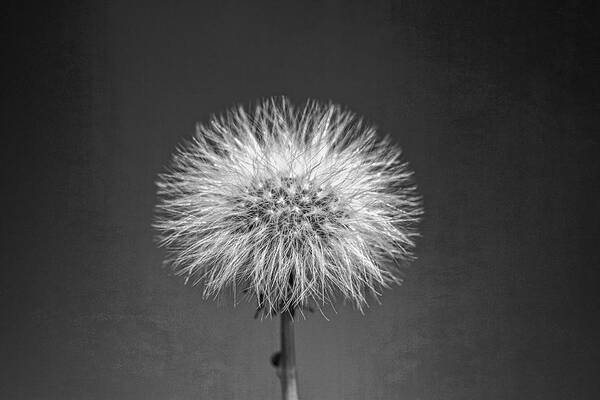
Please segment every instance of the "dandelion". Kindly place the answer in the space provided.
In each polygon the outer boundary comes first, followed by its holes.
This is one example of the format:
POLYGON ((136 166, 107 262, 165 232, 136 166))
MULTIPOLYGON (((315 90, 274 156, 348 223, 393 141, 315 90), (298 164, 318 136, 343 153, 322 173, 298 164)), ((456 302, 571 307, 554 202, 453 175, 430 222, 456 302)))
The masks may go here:
POLYGON ((169 169, 157 181, 159 201, 155 227, 159 233, 159 243, 167 249, 167 261, 175 271, 195 283, 203 283, 205 296, 215 296, 228 287, 242 287, 267 315, 282 314, 282 332, 285 315, 293 317, 293 310, 332 303, 337 295, 351 301, 361 310, 369 293, 377 295, 380 288, 401 280, 396 264, 412 258, 417 223, 422 212, 420 200, 408 166, 402 159, 400 150, 389 137, 379 138, 374 129, 352 113, 336 105, 310 101, 297 109, 285 98, 263 100, 252 112, 238 107, 197 127, 195 137, 178 148, 169 169))

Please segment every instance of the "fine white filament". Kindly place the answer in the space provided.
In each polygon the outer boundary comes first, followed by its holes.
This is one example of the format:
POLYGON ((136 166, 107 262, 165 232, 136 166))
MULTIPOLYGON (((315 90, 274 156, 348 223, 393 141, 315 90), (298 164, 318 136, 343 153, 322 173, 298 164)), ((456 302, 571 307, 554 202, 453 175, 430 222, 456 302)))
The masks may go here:
POLYGON ((421 202, 412 178, 412 173, 401 159, 401 151, 388 137, 378 138, 373 127, 367 126, 353 114, 336 105, 310 101, 297 109, 285 98, 272 98, 259 103, 251 113, 239 107, 198 127, 195 137, 178 148, 167 171, 159 175, 157 217, 154 225, 159 233, 159 243, 167 249, 169 263, 177 273, 204 285, 204 296, 216 295, 225 288, 242 286, 270 314, 315 304, 326 304, 339 294, 355 303, 359 309, 366 303, 366 292, 377 294, 377 288, 400 280, 395 262, 411 259, 417 223, 422 213, 421 202))

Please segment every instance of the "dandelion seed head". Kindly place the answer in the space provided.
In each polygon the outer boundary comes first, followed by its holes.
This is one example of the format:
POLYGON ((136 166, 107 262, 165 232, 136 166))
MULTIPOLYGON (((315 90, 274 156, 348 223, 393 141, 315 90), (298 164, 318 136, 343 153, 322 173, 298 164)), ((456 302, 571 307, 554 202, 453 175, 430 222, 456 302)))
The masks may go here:
POLYGON ((195 137, 178 148, 167 171, 159 175, 157 183, 159 199, 154 227, 159 231, 159 244, 167 249, 167 261, 175 271, 196 283, 203 283, 205 296, 217 295, 225 288, 242 286, 270 314, 313 303, 319 306, 333 300, 338 294, 352 301, 360 308, 365 305, 367 292, 378 294, 378 288, 400 280, 397 267, 392 264, 412 259, 416 226, 422 213, 421 202, 408 165, 402 161, 400 149, 387 137, 379 138, 374 129, 350 112, 336 105, 310 101, 297 110, 285 97, 260 102, 252 113, 239 106, 222 116, 214 116, 206 125, 199 125, 195 137))

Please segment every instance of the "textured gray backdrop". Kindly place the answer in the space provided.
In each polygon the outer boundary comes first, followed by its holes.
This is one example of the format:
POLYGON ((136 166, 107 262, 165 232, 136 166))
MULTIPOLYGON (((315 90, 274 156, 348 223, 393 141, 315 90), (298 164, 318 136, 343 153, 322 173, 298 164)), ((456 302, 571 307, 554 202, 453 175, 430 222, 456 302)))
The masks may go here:
POLYGON ((405 286, 384 293, 381 306, 375 303, 363 315, 342 304, 327 322, 317 314, 297 323, 297 348, 302 400, 375 399, 587 399, 598 393, 596 331, 598 251, 592 251, 599 238, 596 188, 599 175, 598 116, 597 33, 593 25, 593 7, 576 2, 343 2, 125 2, 88 1, 77 4, 11 5, 2 16, 4 94, 3 196, 1 282, 0 399, 278 399, 280 386, 267 360, 278 345, 276 322, 252 320, 252 304, 231 305, 231 297, 216 303, 202 301, 198 288, 187 287, 161 267, 163 253, 155 247, 150 226, 155 202, 154 180, 179 141, 193 134, 194 124, 232 105, 283 93, 299 103, 308 97, 339 102, 372 120, 403 147, 425 199, 426 215, 417 251, 420 259, 410 268, 405 286))

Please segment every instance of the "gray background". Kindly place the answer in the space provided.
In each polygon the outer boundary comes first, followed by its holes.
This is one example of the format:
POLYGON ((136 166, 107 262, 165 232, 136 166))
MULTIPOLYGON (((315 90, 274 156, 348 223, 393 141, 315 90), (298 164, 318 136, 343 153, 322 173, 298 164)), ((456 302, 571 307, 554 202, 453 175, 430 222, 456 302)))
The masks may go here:
POLYGON ((2 219, 0 397, 8 399, 277 399, 280 385, 267 359, 278 346, 277 322, 252 320, 253 304, 242 303, 233 309, 231 296, 216 302, 202 301, 199 291, 161 269, 162 251, 156 249, 150 225, 155 201, 154 179, 180 140, 193 134, 194 124, 237 103, 247 104, 258 97, 286 94, 298 103, 308 97, 339 102, 370 119, 402 145, 425 199, 426 214, 417 251, 420 259, 410 268, 405 286, 384 292, 381 306, 374 302, 363 316, 347 305, 328 312, 330 322, 315 314, 296 324, 301 399, 592 399, 598 394, 597 283, 599 222, 597 206, 598 162, 598 54, 593 2, 421 2, 200 2, 86 2, 78 4, 11 5, 2 16, 4 102, 2 219))

